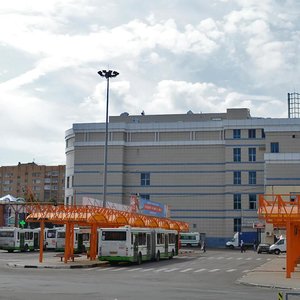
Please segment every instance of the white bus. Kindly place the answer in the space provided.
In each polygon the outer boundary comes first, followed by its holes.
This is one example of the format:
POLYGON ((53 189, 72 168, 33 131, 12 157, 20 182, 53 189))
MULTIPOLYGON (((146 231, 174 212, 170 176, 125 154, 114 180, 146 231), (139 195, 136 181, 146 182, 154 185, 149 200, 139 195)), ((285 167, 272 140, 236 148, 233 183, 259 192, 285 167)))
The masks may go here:
MULTIPOLYGON (((78 253, 87 252, 90 248, 90 229, 86 228, 75 228, 74 231, 74 251, 78 253)), ((65 247, 65 228, 61 228, 57 230, 56 247, 56 251, 64 251, 65 247)))
POLYGON ((33 251, 39 248, 39 230, 37 229, 27 229, 12 227, 4 227, 0 228, 0 249, 6 250, 9 252, 13 252, 14 250, 23 251, 29 251, 27 250, 33 251))
POLYGON ((117 228, 103 228, 99 230, 98 255, 99 260, 107 261, 112 264, 120 262, 135 262, 140 265, 144 261, 154 260, 158 261, 162 258, 171 258, 178 254, 178 232, 175 230, 155 229, 149 228, 136 228, 128 226, 117 228))
POLYGON ((198 232, 193 232, 183 233, 184 232, 180 233, 180 245, 184 247, 185 246, 191 247, 194 246, 201 246, 202 241, 201 238, 201 234, 198 232))
POLYGON ((54 228, 45 228, 44 246, 44 250, 55 250, 57 245, 57 231, 64 227, 56 227, 54 228))

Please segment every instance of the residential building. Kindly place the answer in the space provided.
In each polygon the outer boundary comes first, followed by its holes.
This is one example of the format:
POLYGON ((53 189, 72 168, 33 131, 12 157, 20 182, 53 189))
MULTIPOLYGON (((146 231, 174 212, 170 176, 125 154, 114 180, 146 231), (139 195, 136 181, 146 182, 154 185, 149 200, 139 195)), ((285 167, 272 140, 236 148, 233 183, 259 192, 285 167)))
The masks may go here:
MULTIPOLYGON (((131 115, 124 113, 119 116, 111 116, 109 120, 107 188, 107 201, 124 204, 128 204, 131 193, 138 193, 141 197, 169 205, 172 218, 189 222, 190 230, 205 233, 208 246, 224 246, 226 241, 232 237, 235 231, 253 231, 253 226, 257 221, 258 195, 270 190, 273 186, 284 187, 287 193, 300 193, 300 177, 297 172, 300 165, 300 119, 279 119, 251 117, 249 109, 244 108, 238 109, 227 109, 226 113, 192 113, 172 115, 131 115)), ((105 123, 86 123, 84 124, 73 124, 72 128, 66 131, 66 180, 65 203, 70 204, 81 204, 83 197, 102 199, 103 189, 105 134, 105 123)))
POLYGON ((34 162, 30 163, 19 163, 15 166, 0 166, 0 195, 3 196, 9 194, 17 198, 23 198, 27 188, 34 194, 36 200, 43 202, 53 202, 62 203, 64 202, 65 180, 65 165, 52 166, 38 165, 34 162))

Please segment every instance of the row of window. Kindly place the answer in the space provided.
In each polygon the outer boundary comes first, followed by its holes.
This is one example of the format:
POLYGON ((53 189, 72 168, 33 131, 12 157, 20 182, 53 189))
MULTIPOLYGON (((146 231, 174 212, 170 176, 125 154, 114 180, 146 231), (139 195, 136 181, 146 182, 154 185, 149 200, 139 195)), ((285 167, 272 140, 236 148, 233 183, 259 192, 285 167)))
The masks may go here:
MULTIPOLYGON (((141 173, 141 186, 150 186, 150 173, 141 173)), ((242 171, 234 171, 233 174, 233 184, 238 185, 242 184, 241 175, 242 171)), ((256 171, 249 171, 248 174, 248 184, 255 185, 257 181, 256 177, 257 179, 256 171)))
MULTIPOLYGON (((57 184, 59 183, 58 179, 52 180, 52 181, 48 179, 45 179, 44 183, 41 179, 33 179, 32 182, 32 184, 41 184, 45 183, 52 184, 57 184)), ((9 185, 14 184, 14 181, 12 180, 5 180, 1 181, 0 179, 0 184, 2 183, 4 185, 9 185)), ((62 185, 64 183, 64 179, 62 179, 61 181, 62 185)), ((20 185, 20 181, 17 181, 17 184, 20 185)), ((26 180, 23 182, 28 183, 28 181, 26 180)))
MULTIPOLYGON (((51 176, 58 177, 59 175, 59 171, 49 171, 45 173, 45 176, 48 177, 53 177, 51 176)), ((3 177, 8 178, 14 177, 14 173, 10 172, 6 173, 5 174, 4 172, 3 177)), ((38 172, 33 172, 35 173, 31 173, 31 176, 34 177, 41 177, 42 173, 38 172)), ((27 171, 25 174, 25 176, 28 176, 29 174, 27 171)), ((64 177, 64 174, 61 174, 62 177, 64 177)), ((0 176, 1 178, 1 174, 0 172, 0 176)), ((20 178, 20 176, 17 177, 20 178)))
MULTIPOLYGON (((236 162, 241 162, 241 148, 233 148, 233 161, 236 162)), ((256 148, 248 148, 248 161, 251 162, 255 162, 256 160, 256 148)), ((270 152, 273 153, 279 153, 279 143, 277 142, 272 142, 270 145, 270 152)))
MULTIPOLYGON (((233 174, 233 184, 236 185, 241 185, 242 183, 241 175, 242 171, 234 171, 233 174)), ((248 184, 253 185, 255 185, 257 181, 256 177, 256 171, 249 171, 248 174, 248 184)))
MULTIPOLYGON (((241 194, 234 194, 233 197, 233 208, 236 210, 241 210, 242 207, 241 194)), ((249 194, 249 209, 254 210, 257 208, 257 195, 255 194, 249 194)))
MULTIPOLYGON (((248 129, 248 138, 251 139, 255 139, 256 137, 256 129, 248 129)), ((236 139, 240 139, 241 137, 241 129, 234 129, 233 132, 233 138, 236 139)), ((261 129, 261 138, 265 138, 265 134, 264 129, 261 129)))
MULTIPOLYGON (((233 161, 236 162, 241 162, 241 148, 233 148, 233 161)), ((256 160, 256 148, 248 148, 248 161, 253 162, 257 161, 256 160)))

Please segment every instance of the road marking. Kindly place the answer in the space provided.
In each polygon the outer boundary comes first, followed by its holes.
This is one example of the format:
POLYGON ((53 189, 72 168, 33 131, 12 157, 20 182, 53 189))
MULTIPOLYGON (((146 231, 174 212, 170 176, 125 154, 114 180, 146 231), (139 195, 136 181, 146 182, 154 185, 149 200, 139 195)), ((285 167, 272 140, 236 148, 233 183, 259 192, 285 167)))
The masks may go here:
POLYGON ((172 269, 168 269, 163 272, 172 272, 178 270, 180 268, 174 268, 172 269))
POLYGON ((103 271, 107 270, 112 269, 112 267, 109 267, 105 268, 100 268, 96 270, 98 271, 103 271))
POLYGON ((162 269, 158 269, 153 272, 160 272, 168 269, 166 268, 160 268, 162 269))
POLYGON ((193 272, 195 273, 202 272, 208 269, 203 268, 195 271, 193 272))
POLYGON ((257 261, 259 261, 263 258, 256 258, 257 261))
POLYGON ((146 272, 151 271, 156 269, 154 268, 146 268, 148 269, 143 269, 139 271, 141 272, 146 272))
POLYGON ((226 272, 233 272, 237 270, 238 269, 228 269, 230 270, 226 270, 226 272))
POLYGON ((178 271, 183 273, 186 272, 193 270, 193 268, 188 268, 180 271, 178 271))
POLYGON ((221 256, 221 257, 216 258, 219 260, 224 259, 225 258, 221 256))
POLYGON ((252 271, 250 270, 244 270, 243 273, 246 273, 252 271))
POLYGON ((243 258, 242 257, 238 257, 238 258, 235 259, 237 260, 242 260, 243 258))
POLYGON ((134 271, 141 270, 143 268, 134 268, 127 271, 129 272, 133 272, 134 271))
POLYGON ((246 259, 247 261, 252 260, 252 258, 250 257, 246 259))
POLYGON ((234 259, 232 257, 228 257, 225 259, 229 260, 234 259))
POLYGON ((122 268, 118 268, 111 270, 114 271, 119 271, 128 269, 128 267, 120 267, 122 268))
POLYGON ((221 269, 211 269, 213 270, 209 270, 209 272, 216 272, 220 270, 221 269))

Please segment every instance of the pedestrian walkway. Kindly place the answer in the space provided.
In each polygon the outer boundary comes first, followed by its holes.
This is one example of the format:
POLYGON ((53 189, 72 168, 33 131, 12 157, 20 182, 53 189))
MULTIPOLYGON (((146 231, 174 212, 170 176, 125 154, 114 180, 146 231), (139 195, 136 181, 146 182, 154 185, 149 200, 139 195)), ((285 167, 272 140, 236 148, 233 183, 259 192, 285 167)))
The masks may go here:
POLYGON ((286 255, 282 254, 275 257, 270 261, 267 262, 253 270, 244 275, 241 279, 238 280, 239 283, 249 285, 253 285, 263 287, 272 287, 282 289, 296 289, 300 291, 300 270, 296 270, 296 272, 293 272, 291 278, 286 278, 286 268, 285 270, 286 262, 286 255))

